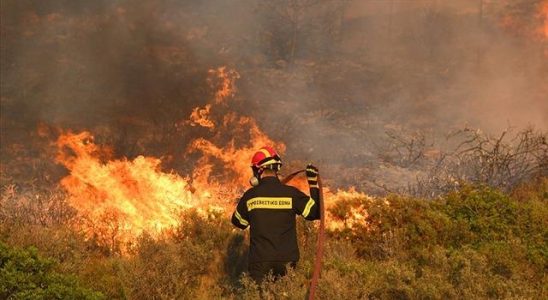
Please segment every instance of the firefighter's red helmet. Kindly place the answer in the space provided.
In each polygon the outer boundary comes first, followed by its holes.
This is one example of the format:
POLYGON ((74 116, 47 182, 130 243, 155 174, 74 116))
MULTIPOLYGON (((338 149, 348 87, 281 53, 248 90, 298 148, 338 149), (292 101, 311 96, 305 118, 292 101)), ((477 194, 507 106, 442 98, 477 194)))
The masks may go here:
POLYGON ((262 168, 275 164, 281 165, 281 158, 273 148, 268 146, 265 146, 260 149, 253 155, 251 163, 253 167, 258 168, 262 168))

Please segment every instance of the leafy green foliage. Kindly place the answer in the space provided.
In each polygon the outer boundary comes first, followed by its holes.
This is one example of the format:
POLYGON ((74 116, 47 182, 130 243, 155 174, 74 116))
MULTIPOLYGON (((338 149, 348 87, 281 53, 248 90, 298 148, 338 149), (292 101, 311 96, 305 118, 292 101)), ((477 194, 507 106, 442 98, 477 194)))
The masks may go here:
MULTIPOLYGON (((545 198, 533 197, 539 192, 533 190, 530 197, 523 197, 520 202, 499 191, 484 187, 465 187, 461 191, 450 194, 443 198, 431 201, 394 196, 385 199, 363 200, 359 205, 348 201, 346 210, 362 205, 368 214, 365 221, 333 234, 332 238, 349 240, 356 249, 357 258, 366 260, 371 272, 382 278, 368 295, 380 298, 474 298, 480 297, 494 298, 525 297, 534 299, 546 284, 545 272, 547 265, 548 212, 545 198)), ((336 209, 338 216, 349 215, 344 212, 345 205, 341 202, 336 209)), ((538 189, 546 189, 546 182, 541 182, 538 189)))
POLYGON ((37 253, 36 248, 31 248, 24 250, 10 247, 5 244, 0 242, 0 298, 5 299, 105 299, 101 293, 92 291, 81 286, 75 276, 61 274, 54 271, 55 263, 53 260, 40 257, 37 253))

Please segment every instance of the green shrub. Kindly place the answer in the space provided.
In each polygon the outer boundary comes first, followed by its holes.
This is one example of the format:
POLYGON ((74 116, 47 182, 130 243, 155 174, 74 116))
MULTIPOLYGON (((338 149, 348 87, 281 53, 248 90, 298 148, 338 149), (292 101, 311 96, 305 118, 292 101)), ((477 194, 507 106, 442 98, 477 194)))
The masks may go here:
MULTIPOLYGON (((331 234, 331 242, 350 241, 355 251, 359 266, 367 266, 367 272, 359 272, 368 297, 383 299, 398 298, 402 299, 477 298, 510 298, 517 297, 534 298, 546 283, 545 272, 547 267, 548 213, 547 199, 541 200, 537 189, 529 187, 530 197, 522 191, 519 201, 499 191, 490 188, 469 186, 438 200, 417 199, 401 196, 391 196, 385 199, 363 199, 336 205, 334 213, 341 219, 348 215, 351 208, 362 207, 368 213, 364 221, 331 234)), ((356 262, 348 257, 344 260, 336 262, 337 270, 342 271, 356 262)), ((348 271, 342 277, 351 280, 353 271, 348 271)))
POLYGON ((451 218, 453 226, 451 234, 453 238, 453 246, 457 247, 463 244, 480 244, 486 242, 506 240, 519 231, 519 224, 517 224, 518 207, 517 203, 508 196, 498 191, 488 188, 483 187, 477 188, 467 187, 460 191, 448 195, 444 204, 444 212, 451 218))
POLYGON ((101 293, 92 291, 81 286, 75 277, 58 273, 53 270, 56 265, 54 261, 50 259, 40 257, 37 253, 36 248, 29 248, 25 250, 12 248, 0 242, 0 298, 5 299, 104 299, 101 293))

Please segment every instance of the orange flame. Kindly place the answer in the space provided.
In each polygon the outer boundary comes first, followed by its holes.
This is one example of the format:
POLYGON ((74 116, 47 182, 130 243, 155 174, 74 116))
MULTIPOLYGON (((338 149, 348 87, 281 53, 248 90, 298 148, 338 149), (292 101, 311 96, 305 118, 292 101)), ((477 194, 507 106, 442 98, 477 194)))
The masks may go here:
MULTIPOLYGON (((225 103, 230 98, 234 96, 237 90, 235 83, 236 79, 240 78, 239 73, 234 70, 227 70, 225 66, 214 69, 208 71, 209 75, 208 80, 210 87, 217 90, 212 101, 215 104, 225 103)), ((185 122, 193 126, 200 126, 212 129, 215 129, 215 124, 210 115, 212 106, 211 103, 202 108, 198 107, 194 108, 190 116, 189 120, 185 122)))
POLYGON ((241 78, 238 72, 234 70, 227 70, 226 66, 221 66, 215 70, 209 70, 209 75, 208 82, 211 87, 216 90, 215 96, 214 100, 216 104, 221 104, 227 99, 234 96, 237 91, 235 84, 236 79, 241 78), (218 85, 218 87, 215 86, 218 85))
MULTIPOLYGON (((251 158, 258 149, 266 145, 274 146, 280 154, 286 151, 284 143, 277 143, 272 140, 259 128, 254 119, 243 116, 238 116, 234 113, 230 113, 225 116, 221 132, 230 132, 236 136, 241 134, 249 141, 241 146, 237 147, 235 139, 231 139, 225 146, 219 146, 212 142, 203 138, 199 138, 193 141, 190 147, 190 151, 201 151, 204 156, 200 161, 202 165, 209 166, 208 162, 213 158, 222 162, 222 166, 230 173, 224 175, 223 181, 228 183, 237 185, 242 187, 247 186, 250 175, 251 158), (246 130, 246 135, 239 130, 246 130)), ((199 178, 198 174, 194 173, 194 178, 199 178)), ((198 172, 203 172, 203 169, 198 169, 198 172)))
MULTIPOLYGON (((172 172, 168 173, 161 170, 161 160, 154 157, 139 156, 132 160, 123 159, 112 159, 112 150, 108 147, 95 144, 93 136, 88 132, 61 134, 57 141, 58 153, 56 160, 70 171, 69 175, 62 179, 61 184, 69 194, 68 199, 86 221, 79 225, 91 237, 96 237, 105 244, 115 248, 115 241, 128 242, 145 231, 154 236, 165 230, 178 225, 180 212, 190 208, 196 208, 204 214, 214 210, 228 214, 232 212, 235 201, 247 186, 250 173, 250 159, 257 149, 266 145, 274 146, 282 155, 285 150, 285 144, 274 141, 260 129, 256 121, 252 118, 231 112, 226 113, 221 119, 215 120, 208 114, 212 108, 219 103, 218 99, 225 99, 234 95, 235 85, 234 80, 239 77, 235 71, 227 70, 223 67, 209 73, 218 78, 223 78, 214 102, 205 106, 204 110, 196 108, 190 118, 191 123, 206 127, 213 128, 218 124, 215 135, 210 139, 198 138, 191 142, 187 152, 198 152, 203 155, 198 161, 191 177, 183 177, 172 172)), ((353 190, 331 193, 327 187, 325 191, 327 208, 346 199, 366 196, 353 190)), ((339 228, 343 225, 340 220, 334 220, 328 215, 328 228, 339 228)), ((364 218, 363 211, 354 210, 354 217, 357 222, 364 218)), ((302 189, 308 189, 305 182, 295 183, 302 189)), ((344 226, 348 226, 350 221, 345 220, 344 226)))
POLYGON ((352 228, 359 223, 363 224, 368 215, 363 205, 362 201, 371 201, 372 198, 363 193, 357 191, 352 187, 347 190, 339 190, 333 194, 328 188, 325 192, 326 218, 326 227, 330 230, 339 230, 345 228, 352 228), (329 210, 342 203, 348 203, 350 208, 347 214, 343 216, 335 217, 329 210))
POLYGON ((130 161, 125 159, 119 160, 110 160, 105 163, 101 163, 100 154, 106 152, 93 142, 93 137, 88 131, 77 134, 69 133, 62 134, 57 141, 59 152, 56 160, 70 170, 70 175, 62 179, 61 184, 69 193, 69 202, 78 210, 80 214, 92 220, 103 218, 106 214, 114 215, 121 229, 132 236, 136 236, 145 231, 156 233, 178 224, 177 215, 183 209, 196 206, 202 201, 190 192, 188 180, 173 173, 165 173, 160 170, 160 160, 156 158, 140 156, 130 161))
MULTIPOLYGON (((204 139, 199 139, 194 142, 194 146, 205 154, 199 168, 195 170, 192 181, 177 174, 164 172, 160 170, 161 161, 153 157, 139 156, 132 160, 122 159, 109 159, 111 149, 94 144, 92 135, 88 132, 74 133, 61 134, 57 141, 58 151, 57 161, 69 169, 71 174, 62 179, 61 184, 69 194, 68 200, 84 219, 80 226, 89 236, 98 238, 101 242, 114 248, 115 243, 111 239, 124 243, 129 242, 144 232, 156 236, 164 230, 179 225, 179 213, 189 208, 196 208, 204 215, 212 211, 228 214, 232 212, 234 204, 229 202, 236 199, 247 184, 248 165, 247 161, 257 147, 251 144, 241 148, 235 147, 233 143, 223 149, 204 139), (210 174, 214 164, 209 163, 209 158, 215 158, 230 170, 225 176, 212 183, 210 174), (232 189, 221 189, 221 185, 232 189)), ((362 206, 353 206, 350 214, 342 220, 331 215, 328 210, 340 202, 369 198, 365 195, 352 189, 331 192, 327 186, 324 190, 327 228, 331 230, 352 227, 355 223, 363 222, 367 215, 362 206)), ((255 142, 262 145, 271 142, 258 128, 254 127, 255 142)), ((302 178, 292 183, 304 190, 308 189, 302 178)), ((250 122, 255 126, 254 120, 241 117, 240 123, 250 122)))
POLYGON ((212 120, 210 120, 209 116, 211 108, 211 104, 207 104, 204 108, 197 107, 193 109, 193 112, 191 113, 189 122, 191 126, 195 126, 197 125, 208 128, 212 129, 216 126, 215 125, 212 120))
POLYGON ((541 5, 541 10, 540 8, 539 16, 543 23, 543 26, 540 31, 543 36, 544 39, 548 39, 548 0, 545 0, 541 5))

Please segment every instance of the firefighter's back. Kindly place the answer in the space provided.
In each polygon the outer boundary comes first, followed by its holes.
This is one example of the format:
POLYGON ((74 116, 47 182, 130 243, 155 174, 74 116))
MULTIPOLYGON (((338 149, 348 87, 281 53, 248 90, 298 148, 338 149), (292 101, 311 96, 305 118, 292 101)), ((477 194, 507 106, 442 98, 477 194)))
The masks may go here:
POLYGON ((263 147, 252 156, 251 167, 253 175, 249 182, 254 187, 245 192, 239 201, 231 219, 232 224, 241 229, 250 228, 249 272, 251 276, 256 282, 260 282, 268 272, 272 272, 276 276, 283 276, 286 271, 285 267, 288 263, 294 267, 299 259, 299 251, 297 243, 296 224, 295 215, 301 215, 308 220, 317 220, 320 215, 319 202, 320 196, 318 186, 318 169, 309 164, 306 170, 307 180, 310 190, 310 197, 293 187, 282 184, 277 176, 282 164, 281 159, 274 149, 270 147, 263 147))
POLYGON ((282 261, 286 262, 297 261, 299 258, 299 253, 296 232, 296 213, 294 209, 294 202, 303 195, 300 191, 293 187, 282 184, 276 177, 267 177, 262 179, 259 185, 250 189, 244 195, 245 202, 248 213, 248 219, 250 226, 250 254, 249 258, 250 262, 273 261, 282 261))

